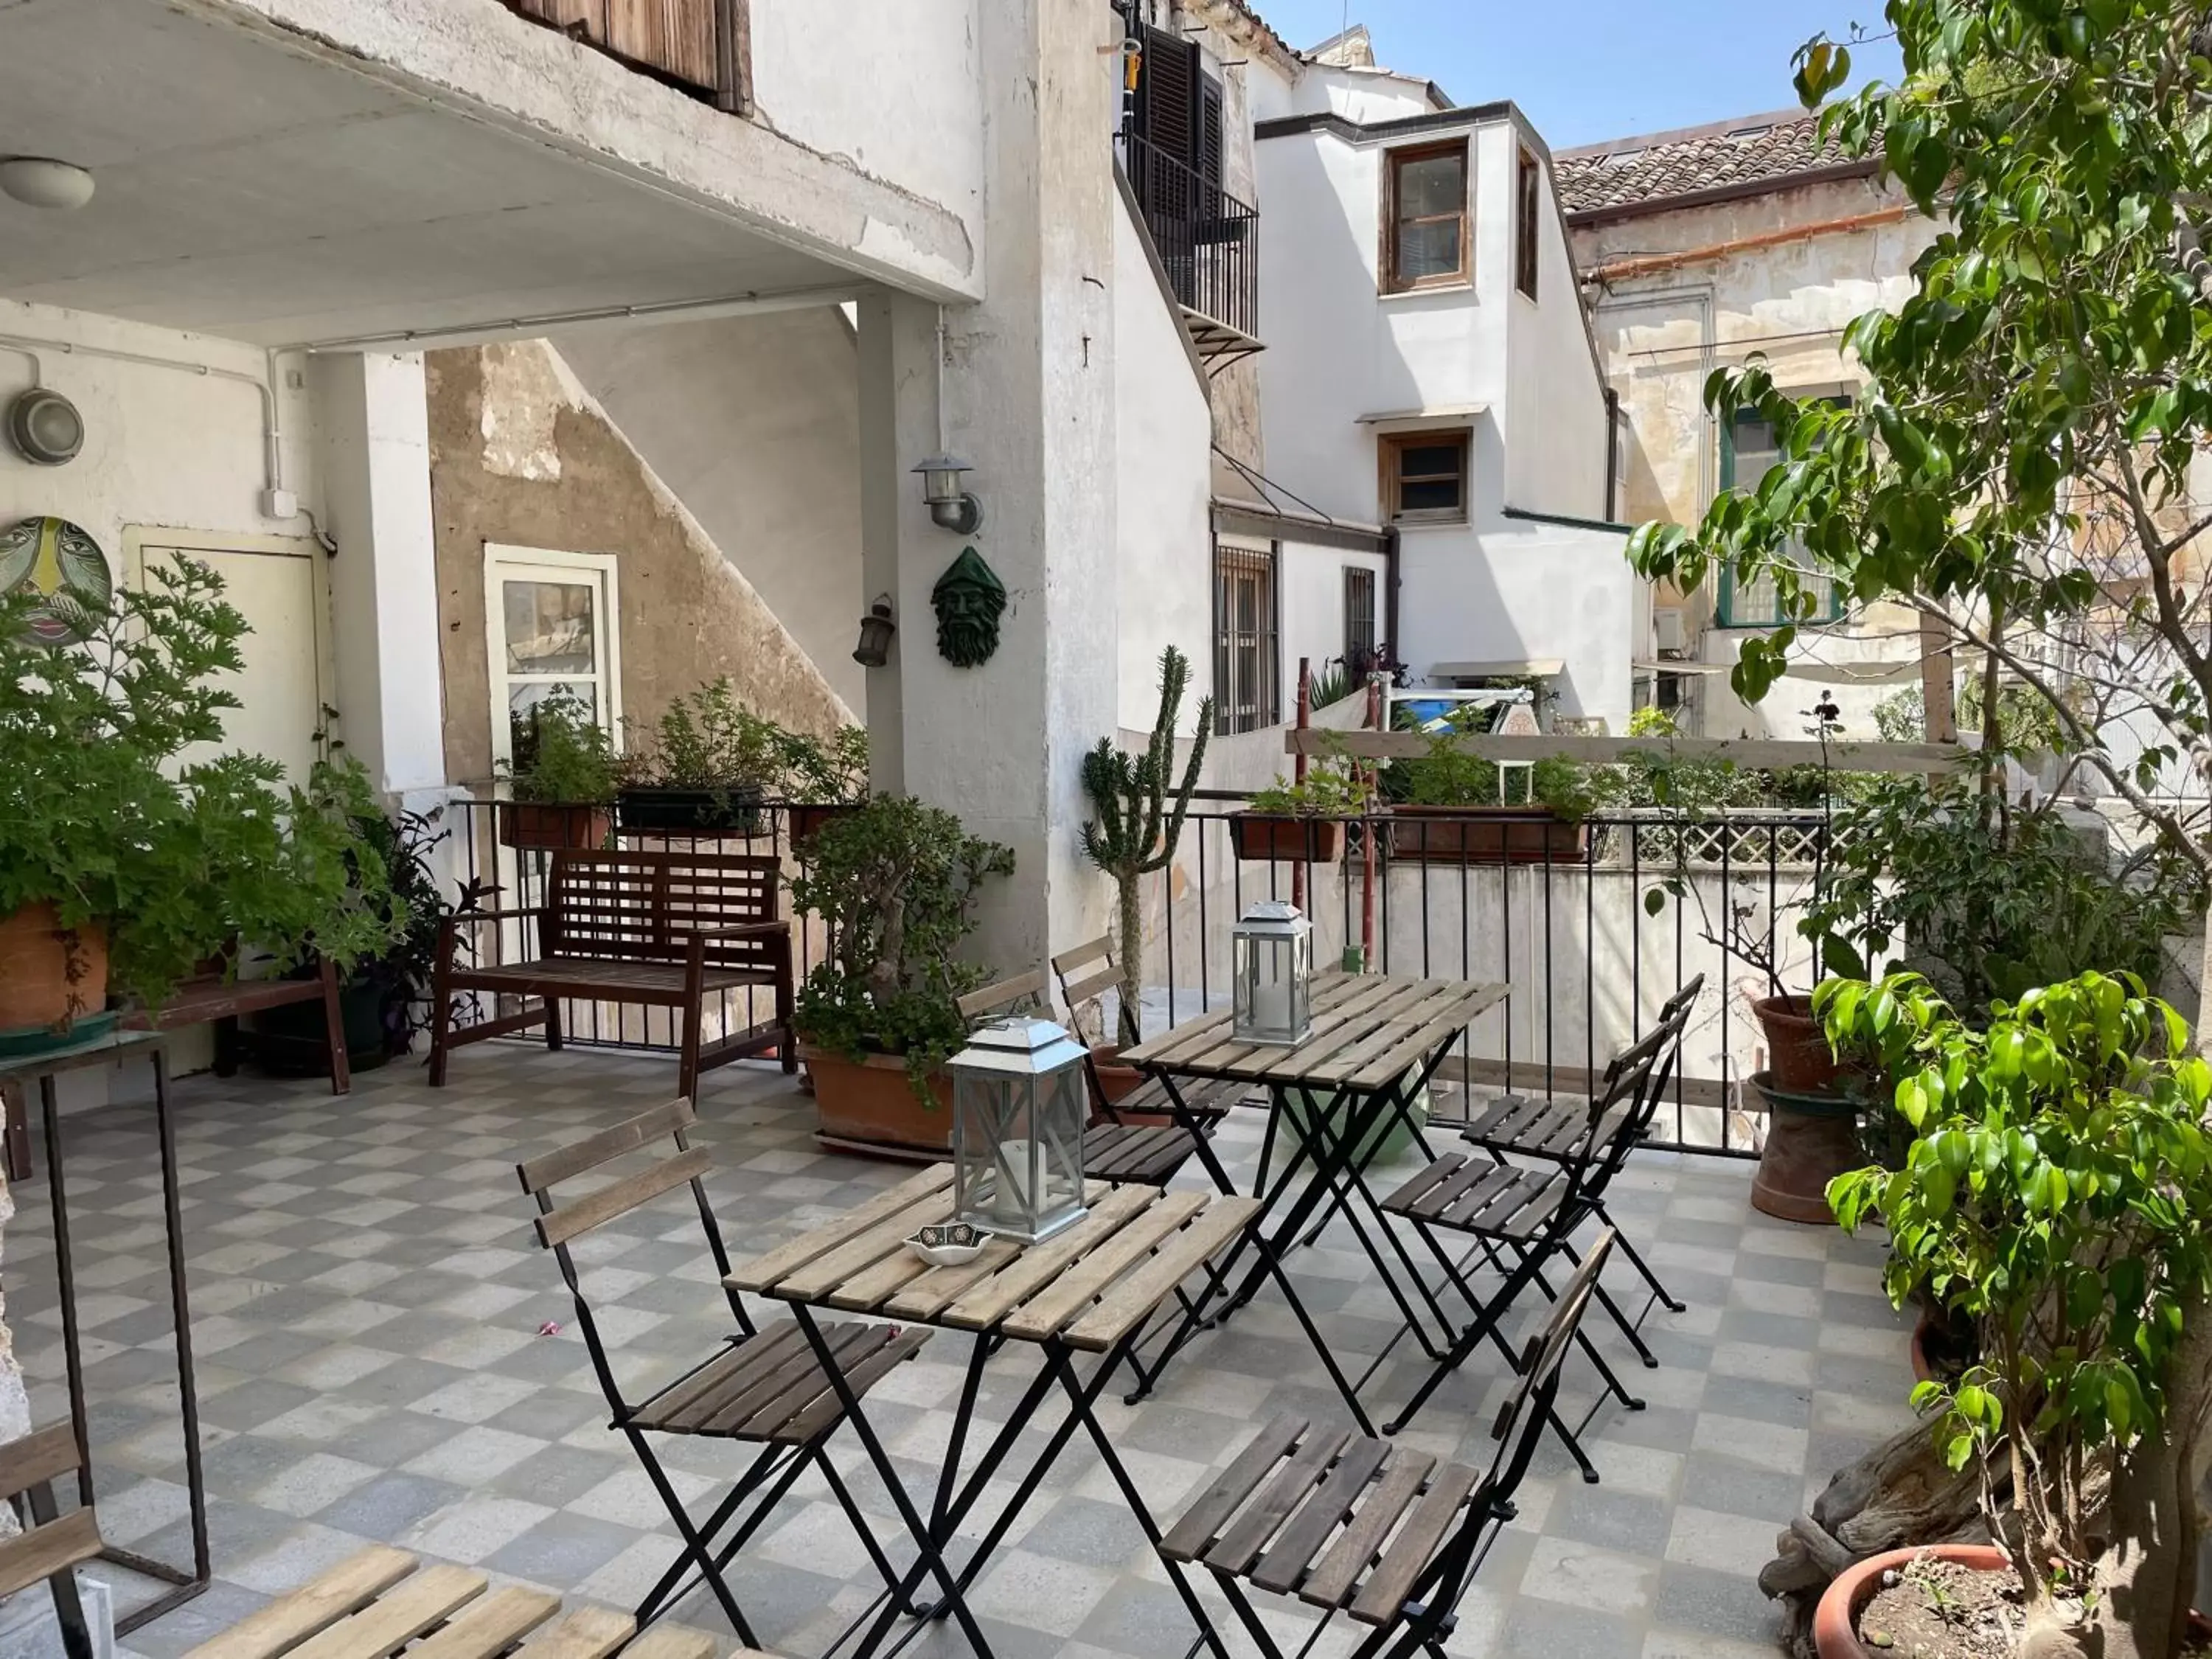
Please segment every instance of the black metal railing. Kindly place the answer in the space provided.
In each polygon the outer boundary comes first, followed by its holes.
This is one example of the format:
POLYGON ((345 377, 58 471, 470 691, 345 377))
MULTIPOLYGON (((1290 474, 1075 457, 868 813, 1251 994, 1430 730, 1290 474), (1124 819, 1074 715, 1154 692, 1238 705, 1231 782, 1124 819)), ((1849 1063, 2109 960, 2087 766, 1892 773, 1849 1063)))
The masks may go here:
POLYGON ((1131 132, 1118 138, 1122 164, 1179 305, 1254 340, 1258 337, 1258 212, 1184 162, 1131 132))
MULTIPOLYGON (((1758 1148, 1765 1103, 1745 1082, 1759 1066, 1760 1036, 1745 1000, 1765 990, 1765 975, 1735 947, 1747 932, 1769 941, 1784 981, 1796 989, 1813 982, 1812 948, 1796 936, 1794 910, 1811 892, 1828 850, 1828 830, 1819 812, 1741 811, 1688 823, 1661 814, 1617 813, 1566 826, 1510 811, 1422 809, 1364 823, 1322 822, 1260 844, 1249 819, 1216 798, 1190 812, 1171 866, 1146 880, 1146 1035, 1228 999, 1231 926, 1250 902, 1297 897, 1315 922, 1316 962, 1333 964, 1352 945, 1376 971, 1507 982, 1513 994, 1469 1030, 1442 1075, 1481 1097, 1503 1091, 1582 1097, 1612 1054, 1644 1034, 1667 996, 1700 972, 1707 980, 1656 1140, 1684 1150, 1748 1156, 1758 1148), (1375 840, 1371 884, 1365 841, 1375 840)), ((550 854, 504 844, 511 805, 483 799, 446 808, 445 876, 498 883, 502 908, 542 903, 550 854)), ((672 1050, 678 1037, 673 1012, 579 1003, 567 1011, 568 1041, 672 1050)), ((684 850, 771 853, 795 873, 788 808, 769 803, 747 836, 617 835, 621 844, 684 850)), ((708 1010, 709 1036, 764 1019, 766 992, 733 990, 708 1010)), ((484 960, 512 960, 534 948, 526 929, 511 923, 474 929, 484 960)), ((823 952, 818 921, 794 919, 796 971, 802 976, 823 952)))

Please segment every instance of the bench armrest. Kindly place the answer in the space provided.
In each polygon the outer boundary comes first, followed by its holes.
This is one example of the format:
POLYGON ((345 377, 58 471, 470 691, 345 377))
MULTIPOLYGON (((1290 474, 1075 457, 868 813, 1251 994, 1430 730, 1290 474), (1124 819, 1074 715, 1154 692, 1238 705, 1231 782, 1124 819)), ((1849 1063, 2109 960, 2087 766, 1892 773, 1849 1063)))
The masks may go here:
POLYGON ((680 936, 688 939, 709 940, 751 935, 788 934, 790 925, 788 921, 779 921, 728 925, 712 928, 690 930, 680 936))
POLYGON ((537 906, 459 911, 449 914, 442 919, 446 926, 452 927, 478 921, 542 918, 546 907, 537 906))

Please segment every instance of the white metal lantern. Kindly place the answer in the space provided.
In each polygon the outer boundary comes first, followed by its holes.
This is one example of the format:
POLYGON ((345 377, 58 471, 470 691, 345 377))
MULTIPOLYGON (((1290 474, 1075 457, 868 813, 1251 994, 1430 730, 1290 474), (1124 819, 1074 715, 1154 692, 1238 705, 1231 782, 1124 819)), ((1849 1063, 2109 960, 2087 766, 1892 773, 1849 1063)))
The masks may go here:
POLYGON ((1304 1041, 1310 1030, 1311 922, 1292 904, 1272 900, 1252 905, 1232 930, 1234 998, 1232 1035, 1239 1042, 1293 1046, 1304 1041))
POLYGON ((1038 1243, 1085 1215, 1083 1141, 1089 1115, 1085 1048, 1058 1024, 1041 1018, 1013 1018, 983 1027, 970 1036, 969 1046, 948 1062, 953 1090, 954 1219, 1026 1243, 1038 1243))

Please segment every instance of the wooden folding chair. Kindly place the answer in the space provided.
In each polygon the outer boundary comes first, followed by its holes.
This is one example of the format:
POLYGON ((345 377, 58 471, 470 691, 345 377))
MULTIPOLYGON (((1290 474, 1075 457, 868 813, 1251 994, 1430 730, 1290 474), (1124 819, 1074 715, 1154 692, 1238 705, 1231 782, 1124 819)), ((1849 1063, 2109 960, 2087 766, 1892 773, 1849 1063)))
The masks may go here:
POLYGON ((1423 1653, 1442 1659, 1460 1601, 1505 1520, 1545 1423, 1554 1416, 1559 1371, 1613 1241, 1602 1234, 1566 1286, 1542 1329, 1516 1361, 1519 1377, 1492 1433, 1500 1445, 1486 1471, 1407 1447, 1287 1416, 1273 1419, 1168 1531, 1158 1548, 1171 1576, 1200 1566, 1212 1574, 1245 1629, 1268 1659, 1283 1659, 1284 1650, 1253 1605, 1247 1586, 1323 1609, 1322 1621, 1301 1652, 1308 1651, 1340 1613, 1370 1629, 1352 1659, 1423 1653))
MULTIPOLYGON (((719 1601, 741 1641, 758 1645, 722 1571, 808 1466, 818 1470, 863 1541, 880 1576, 894 1593, 900 1582, 823 1446, 845 1417, 840 1395, 797 1323, 786 1320, 764 1331, 756 1327, 736 1291, 723 1290, 738 1330, 721 1347, 647 1398, 632 1403, 617 1382, 571 1247, 575 1239, 681 1186, 690 1186, 720 1284, 732 1266, 703 1184, 709 1155, 688 1141, 696 1119, 690 1102, 680 1098, 517 1168, 523 1189, 538 1201, 538 1242, 553 1251, 574 1304, 578 1325, 613 1414, 611 1426, 627 1437, 682 1539, 683 1552, 636 1609, 641 1625, 672 1604, 685 1573, 695 1568, 719 1601), (724 1501, 700 1523, 688 1513, 654 1451, 651 1437, 675 1435, 726 1440, 759 1449, 724 1501), (676 1153, 564 1202, 556 1200, 553 1188, 670 1139, 676 1153), (714 1541, 750 1498, 754 1507, 719 1548, 714 1541)), ((857 1398, 927 1341, 930 1332, 878 1323, 848 1322, 830 1325, 823 1331, 852 1397, 857 1398)))
POLYGON ((94 1509, 88 1505, 58 1516, 52 1484, 58 1477, 80 1471, 82 1461, 73 1425, 66 1419, 0 1446, 0 1498, 21 1499, 28 1523, 22 1533, 0 1544, 0 1600, 46 1579, 53 1599, 65 1659, 92 1659, 92 1643, 75 1577, 75 1567, 100 1555, 103 1547, 94 1509))

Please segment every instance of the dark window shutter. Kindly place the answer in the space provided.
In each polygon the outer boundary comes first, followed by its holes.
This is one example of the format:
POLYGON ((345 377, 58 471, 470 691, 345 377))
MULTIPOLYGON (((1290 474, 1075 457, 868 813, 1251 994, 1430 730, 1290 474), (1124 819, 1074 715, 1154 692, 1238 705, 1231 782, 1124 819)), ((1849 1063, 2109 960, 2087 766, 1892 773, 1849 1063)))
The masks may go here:
POLYGON ((1201 73, 1198 77, 1199 112, 1193 167, 1206 185, 1218 190, 1223 181, 1223 92, 1219 82, 1201 73))
POLYGON ((1194 155, 1197 139, 1197 84, 1200 77, 1197 44, 1171 32, 1146 25, 1141 27, 1142 54, 1138 97, 1138 134, 1159 150, 1180 161, 1194 155))

